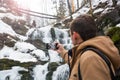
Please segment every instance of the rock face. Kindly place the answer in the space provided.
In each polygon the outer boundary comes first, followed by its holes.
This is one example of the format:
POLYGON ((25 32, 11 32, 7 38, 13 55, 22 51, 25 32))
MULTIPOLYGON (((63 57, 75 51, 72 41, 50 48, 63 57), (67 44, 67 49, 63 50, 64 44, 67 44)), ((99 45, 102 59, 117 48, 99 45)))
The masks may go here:
POLYGON ((14 21, 11 25, 14 31, 19 34, 21 35, 25 35, 28 30, 25 26, 25 23, 27 23, 23 20, 17 20, 19 21, 14 21))
POLYGON ((97 21, 98 25, 98 26, 103 27, 107 26, 107 25, 111 26, 115 26, 116 24, 120 23, 120 17, 119 12, 119 8, 114 8, 116 9, 112 8, 114 9, 109 9, 108 8, 107 13, 105 13, 101 14, 97 21))
POLYGON ((105 4, 100 5, 100 3, 96 9, 99 8, 104 8, 104 10, 100 12, 94 14, 94 16, 96 20, 97 25, 99 29, 100 34, 104 34, 110 36, 110 37, 113 41, 116 46, 119 50, 120 52, 120 45, 119 47, 120 43, 120 34, 119 36, 120 32, 120 28, 115 26, 120 23, 120 5, 119 4, 114 6, 115 7, 111 6, 107 7, 104 7, 107 6, 107 3, 105 4), (101 5, 105 5, 103 6, 101 5))
POLYGON ((120 53, 120 27, 114 27, 110 29, 109 29, 107 33, 108 37, 109 35, 110 37, 113 41, 116 46, 119 50, 120 53))
POLYGON ((4 41, 5 39, 4 35, 0 33, 0 49, 2 49, 4 45, 4 41))
POLYGON ((0 33, 0 49, 2 49, 4 45, 11 47, 13 47, 17 40, 20 40, 18 38, 5 33, 0 33))
POLYGON ((32 44, 36 47, 36 48, 44 50, 46 50, 46 44, 44 43, 39 39, 32 40, 28 39, 28 40, 25 41, 32 44))
POLYGON ((25 35, 28 30, 25 26, 26 25, 26 21, 22 20, 13 20, 8 17, 3 17, 2 20, 4 22, 12 27, 15 32, 21 35, 25 35))

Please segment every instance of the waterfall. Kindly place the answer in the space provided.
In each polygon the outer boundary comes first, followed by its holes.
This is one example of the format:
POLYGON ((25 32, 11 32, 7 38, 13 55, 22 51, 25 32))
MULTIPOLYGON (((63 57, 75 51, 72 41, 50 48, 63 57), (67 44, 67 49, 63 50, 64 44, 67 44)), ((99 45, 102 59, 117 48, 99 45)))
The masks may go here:
POLYGON ((46 75, 48 72, 47 68, 48 64, 48 63, 44 65, 38 65, 33 69, 34 79, 35 80, 46 80, 46 75))
POLYGON ((22 70, 27 71, 27 69, 20 67, 19 67, 15 66, 17 67, 13 67, 11 68, 13 69, 9 70, 0 71, 0 80, 20 80, 22 75, 21 76, 18 72, 22 70))
MULTIPOLYGON (((32 33, 31 39, 33 38, 33 39, 37 38, 35 39, 39 39, 41 40, 45 43, 55 42, 53 41, 56 40, 62 44, 63 44, 63 45, 66 49, 70 49, 72 46, 71 38, 70 37, 68 31, 70 29, 62 29, 54 28, 50 26, 48 26, 46 27, 38 28, 37 33, 33 30, 28 31, 27 35, 29 38, 29 34, 30 36, 31 34, 32 33), (34 32, 32 32, 30 31, 32 31, 34 32), (41 33, 43 34, 40 34, 41 33)), ((52 50, 48 50, 49 57, 49 61, 50 63, 55 62, 59 64, 59 63, 61 64, 57 67, 56 71, 54 71, 52 75, 52 80, 67 80, 68 78, 69 72, 69 68, 67 64, 62 64, 60 63, 64 61, 57 52, 52 50)), ((35 80, 45 80, 46 73, 48 76, 50 74, 53 72, 50 73, 49 72, 48 70, 48 72, 49 74, 48 75, 47 73, 47 65, 39 65, 34 69, 35 75, 34 73, 35 77, 35 80)), ((49 78, 47 79, 48 80, 49 80, 49 78)), ((51 77, 50 79, 51 80, 51 77)))
POLYGON ((39 39, 43 41, 45 43, 50 43, 55 41, 53 40, 56 40, 60 42, 62 45, 63 43, 63 45, 66 49, 70 49, 72 46, 71 38, 70 37, 68 31, 70 29, 62 29, 54 28, 50 26, 45 27, 39 28, 38 28, 36 33, 36 31, 35 27, 34 30, 32 29, 28 31, 27 36, 32 39, 34 40, 35 39, 39 39))
POLYGON ((52 80, 68 80, 69 75, 68 77, 69 73, 69 68, 67 64, 66 64, 59 66, 55 72, 53 73, 52 80))

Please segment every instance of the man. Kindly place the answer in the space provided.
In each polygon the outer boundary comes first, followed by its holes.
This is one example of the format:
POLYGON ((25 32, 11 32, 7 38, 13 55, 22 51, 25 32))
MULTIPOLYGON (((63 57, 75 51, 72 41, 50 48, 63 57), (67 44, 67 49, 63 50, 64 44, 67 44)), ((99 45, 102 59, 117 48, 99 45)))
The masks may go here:
POLYGON ((59 48, 55 51, 57 51, 67 63, 70 63, 70 73, 69 80, 79 80, 78 71, 79 68, 81 74, 82 80, 111 80, 110 72, 108 67, 105 61, 97 54, 94 51, 90 50, 85 51, 83 55, 82 50, 88 46, 92 46, 98 49, 104 53, 110 61, 112 64, 111 68, 112 66, 113 71, 119 68, 120 66, 120 56, 118 50, 114 45, 114 44, 108 36, 97 36, 97 27, 95 23, 93 18, 91 16, 87 15, 80 15, 80 16, 73 20, 70 25, 70 31, 71 37, 74 47, 72 49, 72 54, 70 54, 71 56, 68 55, 68 51, 63 48, 62 44, 58 43, 57 47, 59 48), (79 63, 81 65, 78 67, 79 63))

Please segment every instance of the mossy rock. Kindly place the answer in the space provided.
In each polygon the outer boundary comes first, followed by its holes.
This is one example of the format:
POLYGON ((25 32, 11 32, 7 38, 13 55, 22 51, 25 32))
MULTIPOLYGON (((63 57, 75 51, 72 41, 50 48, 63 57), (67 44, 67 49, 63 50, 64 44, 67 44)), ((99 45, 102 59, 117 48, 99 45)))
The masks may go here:
POLYGON ((52 80, 52 78, 53 72, 51 71, 49 72, 48 72, 46 76, 46 80, 52 80))
POLYGON ((107 35, 110 36, 110 37, 116 46, 119 50, 120 52, 120 27, 112 27, 112 28, 108 30, 107 35))
POLYGON ((6 33, 0 33, 0 46, 4 46, 5 45, 9 47, 14 47, 14 46, 17 40, 18 41, 20 39, 16 37, 6 33))
POLYGON ((58 66, 59 66, 58 63, 54 62, 52 62, 48 64, 48 71, 55 71, 58 66))
POLYGON ((6 59, 0 59, 0 70, 5 70, 13 68, 12 67, 12 66, 16 66, 19 65, 20 62, 12 60, 6 59))
POLYGON ((5 70, 10 69, 14 66, 20 66, 25 68, 28 69, 32 67, 32 68, 37 64, 34 62, 29 62, 21 63, 18 61, 16 61, 8 59, 0 59, 0 70, 5 70))
POLYGON ((19 74, 22 74, 21 80, 33 80, 33 78, 29 71, 19 71, 19 74))
POLYGON ((37 64, 34 62, 23 62, 25 63, 21 63, 19 66, 26 68, 33 67, 37 64))
POLYGON ((120 41, 120 27, 114 27, 110 29, 109 28, 107 35, 110 36, 110 37, 113 41, 115 43, 118 41, 120 41))

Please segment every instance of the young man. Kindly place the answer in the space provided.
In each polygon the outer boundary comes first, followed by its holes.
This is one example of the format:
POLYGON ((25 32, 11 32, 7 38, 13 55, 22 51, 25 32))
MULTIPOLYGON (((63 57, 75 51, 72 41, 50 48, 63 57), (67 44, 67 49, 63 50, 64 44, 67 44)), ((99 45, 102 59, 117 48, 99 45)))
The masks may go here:
POLYGON ((68 55, 68 51, 63 48, 62 44, 58 43, 58 46, 57 44, 58 49, 56 50, 62 57, 66 62, 70 63, 70 73, 69 80, 80 80, 78 74, 78 69, 80 69, 80 72, 82 80, 111 80, 110 71, 105 61, 97 54, 93 51, 92 50, 88 50, 83 53, 82 54, 82 50, 88 46, 91 46, 96 48, 103 52, 107 57, 112 64, 111 68, 112 66, 113 71, 119 68, 120 66, 120 56, 118 50, 114 45, 114 44, 108 36, 97 36, 97 27, 95 23, 93 18, 91 16, 87 15, 80 15, 80 16, 73 20, 70 25, 71 38, 74 46, 72 49, 72 54, 70 54, 71 56, 68 55), (79 67, 77 66, 80 65, 79 67))

